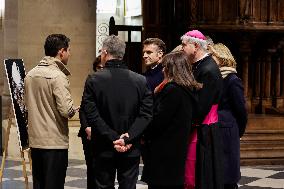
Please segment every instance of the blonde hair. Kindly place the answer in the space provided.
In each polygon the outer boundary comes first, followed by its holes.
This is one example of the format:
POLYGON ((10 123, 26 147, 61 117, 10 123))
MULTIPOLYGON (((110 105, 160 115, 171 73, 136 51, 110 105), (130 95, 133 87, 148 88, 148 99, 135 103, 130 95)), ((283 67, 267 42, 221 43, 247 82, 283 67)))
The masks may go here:
POLYGON ((231 67, 236 68, 237 64, 234 58, 229 49, 225 45, 221 43, 216 43, 218 44, 209 45, 208 48, 212 55, 216 57, 219 61, 220 62, 219 67, 231 67))
POLYGON ((179 45, 175 47, 171 52, 182 51, 182 45, 179 45))

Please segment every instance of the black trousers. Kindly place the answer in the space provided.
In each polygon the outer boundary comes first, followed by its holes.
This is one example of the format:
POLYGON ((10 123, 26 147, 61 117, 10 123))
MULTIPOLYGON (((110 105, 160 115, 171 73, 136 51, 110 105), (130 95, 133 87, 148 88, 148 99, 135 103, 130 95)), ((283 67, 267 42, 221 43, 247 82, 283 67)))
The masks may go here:
POLYGON ((93 162, 94 185, 95 185, 94 189, 114 189, 116 170, 117 172, 117 178, 119 185, 119 189, 136 189, 136 185, 138 177, 139 171, 139 167, 140 157, 127 157, 120 155, 122 154, 118 154, 113 157, 95 157, 94 156, 92 164, 93 162))
POLYGON ((93 150, 91 146, 91 141, 87 139, 85 135, 83 135, 81 139, 82 139, 82 142, 85 158, 87 170, 87 189, 94 189, 93 184, 92 177, 93 179, 92 166, 92 150, 93 150))
POLYGON ((235 182, 235 184, 226 184, 224 185, 224 189, 238 189, 238 186, 235 182))
POLYGON ((183 185, 179 186, 166 186, 152 185, 148 185, 148 189, 184 189, 184 186, 183 185))
POLYGON ((33 189, 64 189, 65 180, 67 167, 68 165, 68 149, 45 149, 31 148, 32 165, 33 185, 33 189))

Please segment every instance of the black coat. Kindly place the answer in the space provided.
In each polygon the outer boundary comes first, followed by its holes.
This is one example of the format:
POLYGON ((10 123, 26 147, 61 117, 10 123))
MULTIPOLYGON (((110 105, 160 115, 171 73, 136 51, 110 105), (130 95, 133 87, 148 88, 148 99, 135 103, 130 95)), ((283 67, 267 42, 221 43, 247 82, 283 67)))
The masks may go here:
POLYGON ((201 189, 223 189, 223 161, 222 146, 221 133, 219 125, 220 124, 204 125, 201 124, 213 105, 219 104, 222 92, 223 84, 222 77, 219 68, 214 60, 211 55, 209 55, 193 64, 194 75, 197 81, 203 84, 203 88, 198 91, 198 98, 197 115, 194 119, 194 123, 200 125, 198 128, 198 136, 196 158, 196 188, 201 189))
POLYGON ((240 79, 233 73, 224 78, 224 86, 222 96, 218 110, 219 120, 221 124, 222 137, 223 141, 224 163, 224 182, 227 184, 237 183, 241 177, 240 170, 240 138, 244 133, 246 127, 247 119, 247 113, 245 104, 244 93, 242 83, 240 79))
POLYGON ((195 101, 194 95, 190 90, 180 86, 173 82, 171 82, 166 84, 162 90, 155 96, 153 120, 147 129, 145 133, 146 147, 147 153, 144 160, 144 167, 142 176, 142 180, 146 182, 150 185, 171 186, 180 185, 184 185, 185 163, 187 152, 187 148, 192 119, 192 112, 194 108, 193 105, 195 101))
POLYGON ((122 133, 129 133, 129 138, 126 142, 133 144, 130 150, 122 154, 128 157, 135 157, 140 156, 140 151, 139 147, 141 134, 150 122, 152 118, 152 109, 153 101, 151 92, 147 86, 145 77, 127 69, 127 66, 122 61, 116 60, 110 60, 105 65, 104 69, 89 76, 86 81, 83 95, 82 106, 86 116, 88 124, 92 127, 92 140, 94 144, 94 156, 112 157, 117 153, 113 146, 113 141, 118 139, 122 133))

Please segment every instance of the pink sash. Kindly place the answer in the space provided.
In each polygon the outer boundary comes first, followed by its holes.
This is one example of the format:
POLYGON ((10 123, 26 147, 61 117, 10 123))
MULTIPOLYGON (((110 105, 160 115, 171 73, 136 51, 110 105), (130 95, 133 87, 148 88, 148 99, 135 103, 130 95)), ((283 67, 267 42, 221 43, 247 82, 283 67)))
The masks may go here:
MULTIPOLYGON (((196 154, 197 134, 197 130, 196 128, 192 128, 194 129, 189 138, 189 141, 187 155, 185 167, 185 189, 194 189, 195 187, 195 172, 196 154)), ((211 108, 210 112, 207 115, 202 123, 203 124, 210 124, 218 122, 218 112, 217 114, 218 105, 213 105, 211 108)))

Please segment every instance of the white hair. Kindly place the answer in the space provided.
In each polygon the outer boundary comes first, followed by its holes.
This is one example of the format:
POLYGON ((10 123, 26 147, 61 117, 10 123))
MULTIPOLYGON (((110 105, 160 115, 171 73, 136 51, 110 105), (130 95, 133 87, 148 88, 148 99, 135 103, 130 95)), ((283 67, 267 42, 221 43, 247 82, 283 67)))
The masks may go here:
POLYGON ((182 42, 183 41, 194 43, 197 43, 203 51, 207 52, 208 42, 205 40, 193 37, 187 36, 188 35, 184 35, 180 38, 182 42))

